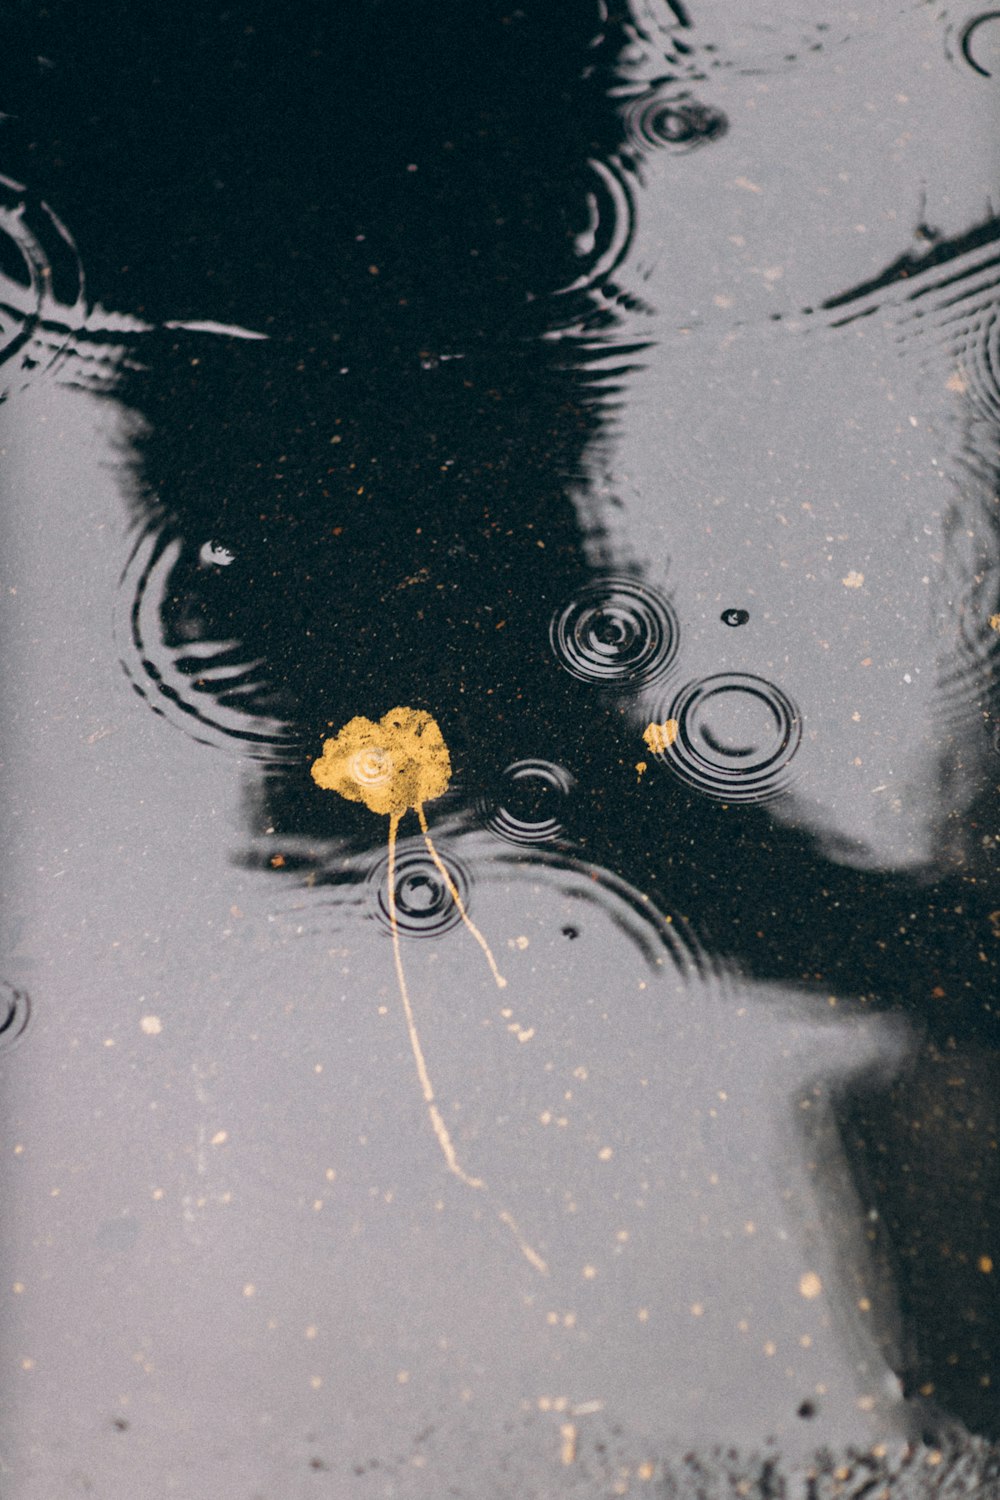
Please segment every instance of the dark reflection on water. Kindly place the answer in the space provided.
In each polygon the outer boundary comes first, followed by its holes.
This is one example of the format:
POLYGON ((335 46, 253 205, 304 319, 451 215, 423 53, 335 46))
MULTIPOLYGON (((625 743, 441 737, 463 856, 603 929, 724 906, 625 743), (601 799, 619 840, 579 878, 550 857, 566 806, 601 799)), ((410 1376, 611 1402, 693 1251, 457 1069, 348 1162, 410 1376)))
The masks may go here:
MULTIPOLYGON (((1000 262, 995 218, 946 234, 918 225, 919 244, 827 286, 825 263, 809 267, 816 298, 766 302, 785 273, 775 261, 747 270, 739 308, 724 275, 688 294, 708 258, 739 237, 713 197, 702 221, 684 221, 715 152, 733 149, 741 84, 866 50, 860 24, 776 20, 707 39, 694 8, 491 8, 431 17, 423 8, 368 6, 291 25, 255 5, 199 21, 192 38, 157 17, 121 17, 121 36, 76 37, 98 74, 71 60, 75 22, 57 7, 62 63, 41 97, 20 85, 45 148, 14 162, 67 217, 88 266, 87 304, 74 242, 42 200, 3 179, 0 328, 10 391, 61 360, 60 380, 115 396, 134 415, 131 539, 115 604, 116 647, 135 694, 179 732, 257 762, 243 862, 290 884, 341 888, 387 925, 385 821, 314 786, 308 769, 324 738, 351 717, 405 704, 434 714, 450 750, 456 781, 431 818, 448 824, 441 854, 464 901, 476 910, 477 864, 462 857, 463 835, 492 836, 500 869, 519 845, 540 871, 567 871, 630 906, 629 936, 703 976, 729 972, 905 1016, 920 1047, 900 1077, 836 1095, 842 1141, 898 1302, 901 1330, 893 1368, 933 1436, 952 1418, 995 1440, 1000 1246, 997 1169, 997 764, 985 758, 1000 718, 1000 538, 995 497, 1000 446, 1000 262), (828 679, 813 678, 803 640, 854 630, 855 616, 827 628, 809 568, 830 566, 863 621, 879 562, 803 562, 798 611, 780 608, 739 562, 784 484, 796 519, 842 479, 774 470, 755 494, 761 459, 747 437, 745 501, 713 519, 715 440, 680 416, 659 449, 644 444, 675 403, 701 417, 729 408, 728 448, 742 443, 750 367, 720 364, 730 347, 748 348, 777 388, 791 360, 823 386, 823 363, 863 336, 881 378, 937 392, 941 474, 919 474, 899 505, 902 527, 927 526, 933 646, 920 658, 934 689, 910 717, 874 696, 864 710, 894 743, 931 741, 925 782, 912 773, 925 840, 911 860, 865 836, 841 800, 822 809, 827 767, 863 766, 849 710, 830 729, 828 679), (666 269, 651 253, 666 200, 670 233, 698 244, 666 269), (148 107, 108 78, 172 84, 148 107), (129 143, 110 183, 102 142, 129 143), (678 172, 678 215, 670 216, 667 171, 678 172), (658 749, 643 748, 646 725, 663 726, 658 749), (715 525, 723 551, 697 552, 715 525)), ((461 918, 422 842, 399 849, 395 899, 402 931, 438 939, 461 918)), ((763 190, 734 155, 724 189, 750 203, 763 190)), ((803 1398, 800 1415, 822 1439, 823 1407, 803 1398)), ((40 50, 56 23, 40 15, 31 34, 40 50)), ((893 685, 914 675, 893 657, 893 685)))

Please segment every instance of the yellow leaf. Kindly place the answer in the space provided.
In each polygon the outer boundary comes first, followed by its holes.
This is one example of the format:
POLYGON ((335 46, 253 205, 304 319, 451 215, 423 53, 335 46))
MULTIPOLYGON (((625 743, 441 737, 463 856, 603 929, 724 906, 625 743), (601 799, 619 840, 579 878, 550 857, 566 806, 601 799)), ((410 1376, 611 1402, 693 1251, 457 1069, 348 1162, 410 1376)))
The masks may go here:
POLYGON ((378 723, 360 716, 350 720, 335 737, 324 742, 322 754, 312 765, 311 773, 318 786, 336 792, 347 800, 363 802, 372 812, 386 816, 397 816, 445 793, 451 777, 450 756, 437 722, 428 712, 398 706, 385 714, 378 723))

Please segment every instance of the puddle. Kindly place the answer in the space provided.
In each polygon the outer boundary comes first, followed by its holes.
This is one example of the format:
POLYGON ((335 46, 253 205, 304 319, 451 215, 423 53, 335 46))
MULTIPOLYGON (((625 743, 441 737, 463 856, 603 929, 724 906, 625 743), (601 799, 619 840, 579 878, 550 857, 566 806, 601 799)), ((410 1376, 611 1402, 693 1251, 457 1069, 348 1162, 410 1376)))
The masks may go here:
POLYGON ((13 71, 0 105, 0 630, 6 644, 0 802, 7 877, 0 909, 2 1106, 3 1466, 12 1500, 161 1488, 259 1500, 327 1483, 345 1494, 795 1496, 979 1494, 996 1482, 1000 1240, 996 991, 1000 614, 1000 234, 993 204, 997 14, 886 1, 864 15, 645 1, 618 9, 485 8, 436 17, 396 4, 289 20, 243 4, 178 29, 139 7, 109 23, 51 7, 0 20, 13 71))

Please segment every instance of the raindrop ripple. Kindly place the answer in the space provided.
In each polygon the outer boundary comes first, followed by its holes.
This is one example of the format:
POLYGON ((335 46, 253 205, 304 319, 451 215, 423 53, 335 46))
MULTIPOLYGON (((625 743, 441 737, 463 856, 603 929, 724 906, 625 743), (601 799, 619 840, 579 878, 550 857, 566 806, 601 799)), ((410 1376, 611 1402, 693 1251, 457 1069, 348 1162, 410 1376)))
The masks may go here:
POLYGON ((562 767, 542 759, 523 759, 508 766, 503 774, 504 785, 496 799, 483 799, 479 807, 486 827, 497 836, 511 844, 527 846, 557 842, 565 836, 561 807, 577 785, 572 775, 562 767))
POLYGON ((604 578, 589 585, 551 619, 550 642, 558 663, 576 679, 612 687, 640 688, 664 675, 677 654, 679 630, 676 614, 665 597, 637 580, 625 578, 604 578))
POLYGON ((82 324, 86 314, 83 271, 72 236, 46 203, 30 195, 25 186, 0 175, 0 368, 0 400, 13 389, 29 384, 34 373, 49 368, 69 343, 73 328, 82 324))
POLYGON ((29 1022, 31 1009, 29 997, 26 992, 14 986, 8 980, 0 980, 0 1054, 9 1051, 23 1034, 29 1022))
POLYGON ((721 111, 701 103, 687 93, 668 98, 658 91, 641 95, 630 101, 625 112, 626 127, 633 141, 641 148, 667 149, 677 153, 687 152, 720 138, 728 130, 728 120, 721 111))
POLYGON ((132 687, 154 713, 171 721, 200 743, 232 748, 248 758, 271 760, 291 757, 293 741, 285 724, 262 709, 270 693, 264 660, 248 660, 242 641, 215 635, 203 610, 211 607, 214 581, 224 577, 233 555, 213 540, 211 560, 206 560, 204 550, 151 528, 141 534, 121 575, 116 598, 114 629, 122 667, 132 687))
MULTIPOLYGON (((461 913, 445 881, 422 840, 416 839, 397 844, 395 867, 396 918, 400 935, 413 937, 439 937, 461 922, 461 913)), ((388 855, 379 860, 368 876, 369 904, 381 926, 388 932, 392 932, 388 880, 388 855)), ((445 853, 438 846, 438 854, 467 910, 470 882, 467 872, 450 851, 445 853)))
POLYGON ((798 709, 780 687, 752 674, 722 673, 687 684, 675 696, 665 717, 676 724, 676 734, 657 756, 685 783, 706 795, 727 802, 761 802, 788 790, 788 767, 801 741, 802 725, 798 709))
POLYGON ((557 296, 595 292, 626 259, 634 231, 635 209, 631 186, 623 174, 619 162, 608 162, 594 158, 587 162, 588 178, 581 195, 585 218, 577 226, 572 241, 573 260, 576 273, 569 282, 557 289, 557 296))

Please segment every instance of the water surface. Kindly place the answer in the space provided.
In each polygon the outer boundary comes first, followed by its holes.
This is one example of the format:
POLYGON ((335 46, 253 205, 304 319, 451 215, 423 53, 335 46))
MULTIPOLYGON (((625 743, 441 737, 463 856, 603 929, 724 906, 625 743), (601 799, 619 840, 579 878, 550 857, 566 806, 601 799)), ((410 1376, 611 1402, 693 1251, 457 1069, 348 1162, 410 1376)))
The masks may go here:
POLYGON ((1 930, 3 1476, 12 1500, 70 1494, 505 1496, 983 1494, 996 1482, 998 1194, 996 1022, 1000 583, 994 17, 893 0, 834 15, 705 4, 417 6, 93 12, 1 4, 0 277, 4 870, 1 930), (433 715, 450 752, 448 790, 425 805, 436 860, 409 809, 389 869, 388 818, 317 785, 309 771, 327 738, 399 706, 433 715), (449 1168, 426 1083, 462 1173, 449 1168), (404 988, 426 1068, 416 1068, 404 988), (468 923, 495 955, 500 989, 468 923))

